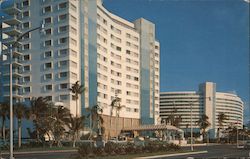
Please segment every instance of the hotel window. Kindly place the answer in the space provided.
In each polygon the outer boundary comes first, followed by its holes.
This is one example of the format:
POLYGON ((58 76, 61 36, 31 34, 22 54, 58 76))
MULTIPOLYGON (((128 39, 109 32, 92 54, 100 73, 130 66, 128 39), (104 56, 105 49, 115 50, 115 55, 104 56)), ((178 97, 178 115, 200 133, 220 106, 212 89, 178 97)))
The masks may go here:
POLYGON ((46 85, 45 87, 45 91, 52 91, 52 85, 46 85))
POLYGON ((116 50, 121 51, 121 47, 117 46, 116 45, 116 50))
POLYGON ((24 2, 23 0, 22 6, 25 7, 29 6, 29 0, 25 0, 24 2))
POLYGON ((30 67, 31 69, 30 65, 25 65, 27 66, 23 66, 24 73, 25 72, 27 72, 31 70, 30 67))
POLYGON ((24 11, 26 12, 23 12, 22 16, 23 18, 28 17, 30 16, 29 11, 24 11))
POLYGON ((45 48, 47 46, 52 46, 52 40, 46 40, 44 43, 45 48))
POLYGON ((25 34, 22 38, 23 40, 31 38, 30 37, 30 33, 25 34))
POLYGON ((68 76, 68 72, 60 72, 59 74, 59 78, 66 78, 68 76))
POLYGON ((68 53, 68 49, 61 49, 63 50, 59 50, 59 51, 58 54, 59 52, 58 56, 66 56, 68 53))
POLYGON ((66 67, 68 65, 68 61, 66 60, 62 61, 59 61, 58 63, 58 67, 66 67))
POLYGON ((50 61, 49 63, 45 63, 44 66, 45 69, 49 69, 52 68, 52 63, 50 61))
POLYGON ((61 14, 63 15, 59 15, 58 20, 61 21, 68 19, 67 18, 67 14, 61 14))
POLYGON ((63 2, 65 3, 60 3, 58 6, 59 9, 63 9, 67 7, 67 2, 63 2))
POLYGON ((50 72, 49 74, 45 74, 44 76, 44 80, 51 80, 52 78, 52 74, 50 72))
POLYGON ((29 50, 30 48, 30 44, 24 44, 23 46, 23 50, 29 50))
POLYGON ((130 54, 131 53, 130 50, 126 50, 126 54, 130 54))
POLYGON ((47 6, 43 8, 43 13, 48 13, 52 11, 52 7, 51 6, 47 6))
POLYGON ((60 89, 67 89, 68 88, 68 84, 67 83, 63 83, 61 84, 60 85, 60 89))
POLYGON ((44 52, 44 58, 48 58, 52 57, 52 51, 48 51, 44 52))
POLYGON ((30 23, 29 22, 25 22, 24 24, 23 22, 23 29, 26 29, 30 27, 30 23))
POLYGON ((60 100, 67 100, 68 99, 68 95, 61 95, 59 96, 60 100))
POLYGON ((51 24, 52 22, 52 18, 50 17, 44 19, 44 24, 51 24))
POLYGON ((24 78, 23 76, 23 80, 26 84, 26 82, 30 82, 31 80, 30 76, 25 76, 24 78))
POLYGON ((68 38, 66 37, 62 38, 60 38, 58 44, 65 44, 66 43, 68 38))
POLYGON ((52 31, 52 29, 46 29, 45 31, 45 35, 51 35, 52 31))
POLYGON ((60 32, 58 33, 65 32, 66 32, 68 27, 69 26, 60 26, 58 31, 60 32))
POLYGON ((24 87, 24 93, 29 93, 30 91, 30 87, 24 87))
POLYGON ((30 55, 29 54, 27 55, 23 55, 23 60, 26 61, 30 60, 30 55))

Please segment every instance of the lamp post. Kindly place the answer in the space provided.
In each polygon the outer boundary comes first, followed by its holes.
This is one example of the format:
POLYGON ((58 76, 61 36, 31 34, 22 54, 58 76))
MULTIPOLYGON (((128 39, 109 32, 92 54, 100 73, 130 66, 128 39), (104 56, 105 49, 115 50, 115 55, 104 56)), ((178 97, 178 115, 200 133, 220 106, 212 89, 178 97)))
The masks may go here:
POLYGON ((44 24, 40 25, 42 26, 37 27, 26 32, 19 36, 15 42, 9 46, 10 54, 9 58, 10 64, 10 159, 14 159, 13 152, 13 102, 12 85, 12 64, 13 48, 15 48, 17 44, 22 38, 23 37, 29 33, 36 30, 41 30, 41 32, 44 28, 44 24))

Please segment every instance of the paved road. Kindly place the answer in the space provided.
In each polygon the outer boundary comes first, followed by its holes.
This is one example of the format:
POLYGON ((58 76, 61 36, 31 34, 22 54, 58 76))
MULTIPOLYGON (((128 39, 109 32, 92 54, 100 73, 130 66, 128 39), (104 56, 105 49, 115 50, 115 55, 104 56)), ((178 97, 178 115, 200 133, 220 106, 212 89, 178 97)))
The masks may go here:
MULTIPOLYGON (((74 159, 77 153, 78 152, 58 152, 54 151, 56 152, 37 153, 21 154, 16 154, 14 155, 15 159, 74 159)), ((3 155, 4 159, 8 159, 8 155, 3 155)))
MULTIPOLYGON (((189 157, 193 157, 196 159, 206 158, 207 159, 219 159, 217 158, 224 159, 238 159, 236 158, 243 159, 247 159, 249 156, 250 150, 240 149, 236 149, 236 146, 234 145, 212 145, 208 146, 202 146, 194 147, 194 150, 197 151, 208 151, 208 153, 196 154, 191 155, 187 155, 168 157, 161 158, 164 159, 186 159, 189 157)), ((39 153, 31 154, 33 153, 27 154, 16 154, 15 157, 17 159, 69 159, 74 158, 75 155, 76 157, 76 152, 48 152, 46 153, 39 153)), ((184 150, 188 150, 191 148, 189 147, 183 147, 184 150)), ((4 155, 3 157, 7 157, 6 158, 8 157, 4 155)))
MULTIPOLYGON (((241 158, 241 159, 250 157, 249 156, 250 150, 241 149, 237 149, 235 145, 211 145, 209 146, 204 146, 194 147, 194 150, 197 151, 208 151, 208 153, 199 154, 187 155, 182 156, 166 157, 163 159, 187 159, 188 157, 199 158, 206 158, 215 159, 220 158, 224 159, 228 158, 233 159, 241 158)), ((183 149, 190 149, 190 147, 186 147, 183 149)))

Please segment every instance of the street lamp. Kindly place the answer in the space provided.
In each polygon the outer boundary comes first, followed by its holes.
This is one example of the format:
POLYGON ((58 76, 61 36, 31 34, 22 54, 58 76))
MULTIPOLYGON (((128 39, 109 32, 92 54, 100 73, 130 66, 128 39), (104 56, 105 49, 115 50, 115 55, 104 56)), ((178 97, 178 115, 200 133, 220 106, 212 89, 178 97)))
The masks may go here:
POLYGON ((10 57, 9 62, 10 60, 10 159, 14 159, 13 152, 13 102, 12 85, 12 61, 13 48, 15 48, 17 44, 23 37, 31 32, 36 30, 40 30, 43 31, 44 29, 44 24, 40 25, 42 26, 37 27, 26 32, 19 36, 13 44, 10 44, 9 48, 10 52, 10 56, 8 57, 10 57))

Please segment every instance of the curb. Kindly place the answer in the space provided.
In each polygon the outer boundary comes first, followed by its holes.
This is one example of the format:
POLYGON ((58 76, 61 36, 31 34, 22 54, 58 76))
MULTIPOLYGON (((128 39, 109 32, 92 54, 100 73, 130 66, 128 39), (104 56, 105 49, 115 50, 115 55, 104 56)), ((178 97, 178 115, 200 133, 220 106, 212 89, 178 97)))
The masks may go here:
MULTIPOLYGON (((77 152, 77 150, 48 150, 46 151, 27 151, 19 152, 15 152, 13 153, 17 155, 20 154, 34 154, 49 153, 53 153, 68 152, 77 152)), ((4 152, 0 154, 4 155, 8 155, 10 153, 8 152, 4 152)))
POLYGON ((199 152, 194 152, 180 153, 173 154, 161 155, 154 156, 142 157, 138 157, 134 159, 150 159, 159 158, 166 157, 179 156, 183 155, 196 154, 206 153, 209 151, 197 151, 199 152))

